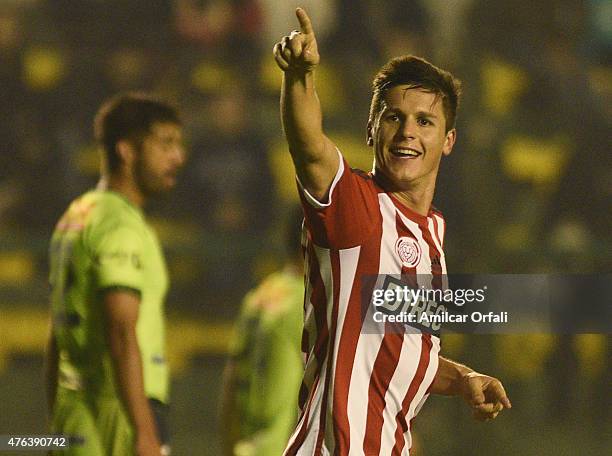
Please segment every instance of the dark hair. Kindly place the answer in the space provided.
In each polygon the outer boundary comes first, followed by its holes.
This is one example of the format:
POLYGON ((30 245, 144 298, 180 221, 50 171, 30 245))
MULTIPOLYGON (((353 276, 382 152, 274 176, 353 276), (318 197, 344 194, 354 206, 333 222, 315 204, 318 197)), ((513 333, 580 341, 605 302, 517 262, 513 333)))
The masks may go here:
POLYGON ((381 110, 384 96, 387 90, 394 86, 406 84, 416 88, 421 88, 434 93, 442 98, 443 108, 446 121, 446 131, 454 128, 458 104, 461 93, 461 82, 450 73, 435 66, 423 58, 410 55, 406 55, 392 59, 379 70, 372 83, 373 93, 369 117, 369 121, 373 123, 381 110))
POLYGON ((129 140, 139 146, 156 122, 181 124, 177 109, 171 105, 150 95, 141 93, 129 93, 118 95, 105 102, 98 111, 94 120, 94 133, 96 139, 103 149, 107 167, 109 172, 113 172, 117 170, 120 164, 120 157, 117 152, 116 145, 120 140, 129 140))

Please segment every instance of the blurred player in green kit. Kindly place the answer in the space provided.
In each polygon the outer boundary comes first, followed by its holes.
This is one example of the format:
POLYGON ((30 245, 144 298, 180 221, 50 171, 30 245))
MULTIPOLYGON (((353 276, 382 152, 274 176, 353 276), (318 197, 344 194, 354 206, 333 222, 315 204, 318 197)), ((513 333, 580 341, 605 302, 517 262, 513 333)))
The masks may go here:
POLYGON ((164 257, 156 235, 147 223, 143 211, 145 204, 174 188, 177 173, 186 160, 178 112, 169 105, 144 94, 128 94, 112 98, 100 108, 94 123, 96 137, 104 151, 102 179, 97 189, 86 193, 73 201, 58 223, 52 236, 50 252, 52 327, 48 350, 47 380, 52 432, 73 437, 72 447, 60 454, 96 456, 117 455, 157 456, 169 454, 164 416, 167 409, 169 378, 165 355, 164 303, 168 280, 164 257))
POLYGON ((226 367, 222 405, 224 456, 269 456, 282 454, 290 435, 296 424, 298 412, 298 397, 303 371, 301 348, 304 291, 303 264, 301 249, 302 210, 297 206, 289 215, 286 228, 286 239, 287 259, 282 269, 268 276, 253 290, 246 295, 236 324, 235 335, 230 348, 230 358, 226 367))

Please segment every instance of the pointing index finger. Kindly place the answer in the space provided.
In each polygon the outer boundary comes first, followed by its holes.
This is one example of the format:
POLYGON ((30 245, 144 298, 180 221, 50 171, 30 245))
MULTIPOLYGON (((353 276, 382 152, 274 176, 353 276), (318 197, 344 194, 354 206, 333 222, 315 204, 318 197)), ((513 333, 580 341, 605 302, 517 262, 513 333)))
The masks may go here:
POLYGON ((302 33, 307 34, 314 34, 314 32, 311 21, 305 10, 302 8, 296 8, 296 15, 298 19, 302 33))

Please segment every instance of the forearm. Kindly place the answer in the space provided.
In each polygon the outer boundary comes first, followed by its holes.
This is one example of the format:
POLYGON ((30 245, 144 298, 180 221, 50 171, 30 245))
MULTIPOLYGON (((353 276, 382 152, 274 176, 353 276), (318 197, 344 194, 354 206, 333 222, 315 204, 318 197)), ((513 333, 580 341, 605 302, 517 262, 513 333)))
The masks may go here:
POLYGON ((315 70, 320 60, 315 35, 310 19, 303 9, 297 8, 296 13, 302 32, 294 31, 275 45, 273 51, 277 65, 284 72, 281 93, 281 116, 283 127, 299 180, 310 195, 319 200, 324 199, 328 193, 339 166, 339 159, 333 144, 323 133, 321 107, 315 88, 315 70))
POLYGON ((461 383, 465 376, 473 372, 473 369, 440 356, 439 361, 438 369, 430 389, 430 393, 453 396, 462 394, 461 383))
POLYGON ((109 331, 109 345, 114 368, 116 385, 126 411, 137 435, 156 435, 153 415, 144 392, 144 383, 141 356, 134 328, 120 328, 109 331))
POLYGON ((283 80, 281 92, 281 108, 283 128, 289 145, 290 151, 297 165, 304 165, 321 160, 325 151, 325 137, 322 126, 322 112, 319 99, 315 87, 315 76, 313 71, 307 72, 296 72, 288 71, 283 74, 283 80))

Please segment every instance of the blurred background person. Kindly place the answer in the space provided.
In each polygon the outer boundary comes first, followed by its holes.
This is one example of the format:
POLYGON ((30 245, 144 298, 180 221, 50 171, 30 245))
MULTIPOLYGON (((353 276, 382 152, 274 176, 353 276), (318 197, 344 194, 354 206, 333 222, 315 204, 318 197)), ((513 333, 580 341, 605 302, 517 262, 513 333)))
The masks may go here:
POLYGON ((237 321, 223 380, 222 429, 224 452, 227 456, 265 456, 282 454, 291 433, 296 423, 298 411, 298 397, 303 371, 303 363, 301 349, 304 292, 303 263, 301 241, 303 216, 301 207, 293 207, 288 213, 286 225, 286 260, 282 269, 265 278, 257 287, 246 295, 237 321))
POLYGON ((177 111, 169 105, 144 95, 128 94, 111 99, 102 106, 95 119, 95 133, 103 152, 102 176, 98 189, 86 193, 73 202, 57 224, 50 246, 50 270, 52 327, 48 351, 48 395, 52 432, 72 437, 72 447, 60 453, 91 456, 115 454, 145 456, 170 454, 166 418, 169 395, 169 376, 166 355, 164 299, 168 288, 168 279, 164 257, 157 237, 147 223, 143 211, 147 202, 164 194, 174 187, 177 173, 185 159, 180 122, 177 111))

